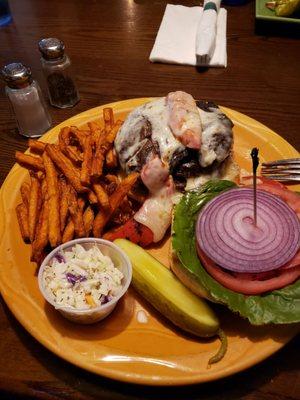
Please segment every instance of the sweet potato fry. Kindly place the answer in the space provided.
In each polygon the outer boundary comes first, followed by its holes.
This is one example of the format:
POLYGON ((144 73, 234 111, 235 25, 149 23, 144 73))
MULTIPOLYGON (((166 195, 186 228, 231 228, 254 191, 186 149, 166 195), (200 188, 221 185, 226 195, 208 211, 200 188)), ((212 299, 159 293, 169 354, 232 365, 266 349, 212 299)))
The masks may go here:
POLYGON ((46 143, 43 142, 38 140, 33 139, 29 139, 28 141, 28 145, 30 149, 30 151, 37 154, 41 154, 45 151, 46 143))
POLYGON ((58 137, 58 144, 60 148, 61 151, 63 147, 68 145, 69 143, 69 136, 71 132, 71 128, 68 126, 64 126, 60 131, 58 137))
POLYGON ((36 231, 35 239, 34 240, 32 244, 32 251, 31 260, 37 262, 35 263, 39 263, 42 257, 44 250, 47 245, 48 241, 49 213, 49 202, 46 200, 44 200, 41 213, 40 214, 38 225, 36 231))
POLYGON ((115 191, 111 196, 110 200, 111 208, 111 212, 113 213, 120 205, 127 194, 131 189, 137 180, 139 176, 139 173, 134 172, 132 173, 123 179, 115 191))
POLYGON ((111 195, 110 200, 110 205, 111 209, 109 213, 105 213, 101 210, 99 211, 94 220, 93 227, 93 233, 95 237, 100 237, 104 228, 106 224, 109 220, 112 215, 120 205, 127 194, 131 189, 135 183, 139 175, 138 173, 132 173, 126 177, 119 185, 115 192, 111 195))
POLYGON ((42 202, 46 200, 48 200, 48 191, 46 179, 42 178, 41 183, 41 188, 42 198, 42 202))
POLYGON ((101 153, 101 148, 99 147, 97 147, 92 161, 92 170, 91 177, 94 181, 95 180, 100 177, 101 177, 103 169, 103 165, 105 158, 106 157, 102 154, 101 153), (98 150, 99 148, 99 152, 98 150))
POLYGON ((103 208, 104 210, 109 212, 110 210, 110 205, 109 198, 106 192, 100 183, 96 183, 94 184, 93 185, 93 189, 97 197, 99 206, 103 208))
POLYGON ((49 228, 49 240, 50 244, 53 248, 58 246, 61 242, 60 214, 60 205, 59 190, 57 173, 54 165, 52 161, 46 151, 42 155, 45 168, 46 175, 45 177, 47 185, 48 198, 49 208, 48 218, 49 228))
POLYGON ((123 123, 121 120, 117 120, 114 124, 109 132, 106 137, 106 141, 111 145, 112 145, 114 141, 119 130, 123 123))
POLYGON ((103 210, 100 210, 95 217, 93 224, 93 236, 98 238, 101 237, 102 233, 103 230, 105 226, 109 219, 109 215, 104 213, 103 210))
POLYGON ((127 221, 133 217, 134 213, 134 212, 131 201, 129 201, 128 196, 125 196, 121 203, 117 209, 112 216, 110 220, 113 224, 114 225, 124 225, 127 221))
POLYGON ((77 202, 78 206, 82 213, 83 213, 84 208, 85 206, 85 202, 84 198, 80 197, 78 197, 77 202))
POLYGON ((90 184, 90 180, 92 165, 92 158, 93 154, 92 143, 92 136, 87 136, 84 142, 83 160, 81 169, 81 173, 80 178, 82 185, 87 186, 90 184))
POLYGON ((94 146, 97 142, 98 142, 99 138, 102 134, 102 128, 94 121, 90 121, 92 122, 88 122, 88 124, 90 131, 90 135, 88 136, 92 136, 92 141, 94 146))
POLYGON ((82 149, 84 146, 84 141, 86 137, 90 135, 90 131, 88 130, 80 129, 75 126, 71 126, 70 129, 73 136, 74 138, 75 136, 77 140, 81 147, 82 149))
POLYGON ((45 171, 44 167, 43 162, 40 157, 36 157, 31 155, 25 154, 19 151, 15 151, 15 156, 17 163, 26 168, 30 170, 36 171, 40 171, 44 172, 45 171))
POLYGON ((89 236, 92 230, 93 226, 94 217, 94 213, 91 207, 89 205, 84 212, 83 217, 84 224, 85 228, 86 236, 89 236))
POLYGON ((31 175, 31 182, 29 202, 28 213, 28 219, 29 233, 30 241, 33 242, 34 240, 37 223, 38 223, 39 213, 41 202, 41 185, 39 180, 36 175, 33 172, 31 175))
POLYGON ((100 135, 94 147, 95 147, 94 156, 93 155, 92 165, 91 178, 94 180, 98 178, 102 175, 103 164, 105 159, 105 155, 106 149, 102 146, 104 142, 104 137, 100 135))
POLYGON ((88 193, 88 199, 91 205, 92 204, 97 204, 98 202, 97 196, 96 195, 91 189, 88 193))
POLYGON ((68 241, 72 240, 74 237, 75 230, 74 228, 74 224, 71 218, 69 218, 68 222, 64 230, 62 238, 62 243, 66 243, 68 241))
POLYGON ((61 177, 59 181, 60 199, 60 224, 61 232, 64 232, 69 210, 68 209, 69 206, 68 201, 68 197, 70 188, 68 183, 66 182, 64 178, 61 177))
POLYGON ((63 153, 72 161, 76 164, 79 165, 82 163, 83 157, 79 150, 74 146, 73 146, 70 145, 65 147, 63 153))
POLYGON ((107 174, 107 170, 118 167, 118 160, 113 146, 115 138, 122 124, 120 120, 114 121, 113 108, 104 108, 103 113, 103 120, 89 122, 86 127, 80 128, 75 126, 65 127, 60 131, 57 144, 51 144, 31 139, 28 143, 33 156, 16 151, 16 161, 28 169, 31 177, 31 184, 24 182, 21 187, 22 204, 18 205, 16 209, 23 239, 32 243, 32 252, 31 259, 38 263, 44 258, 47 245, 56 247, 60 242, 64 243, 76 237, 92 236, 99 237, 107 230, 106 223, 114 225, 114 221, 126 221, 133 213, 135 204, 130 201, 131 190, 139 175, 135 173, 130 175, 121 181, 117 176, 111 173, 107 174))
POLYGON ((51 144, 47 144, 46 148, 46 152, 47 152, 51 159, 66 177, 70 183, 78 193, 83 193, 88 191, 88 189, 82 186, 80 180, 79 173, 73 165, 71 161, 62 153, 57 145, 51 144))
POLYGON ((114 119, 113 110, 112 108, 104 108, 103 111, 103 117, 105 129, 106 132, 109 132, 112 128, 114 123, 114 119))
POLYGON ((115 149, 111 149, 107 152, 106 157, 106 166, 109 168, 116 168, 118 164, 118 161, 117 156, 114 150, 115 149))
POLYGON ((72 146, 71 143, 71 138, 72 132, 70 127, 65 127, 63 128, 62 128, 59 134, 59 147, 62 152, 67 157, 73 162, 76 164, 80 164, 82 161, 82 157, 81 153, 77 148, 76 146, 72 146))
POLYGON ((83 214, 82 209, 78 204, 76 193, 74 190, 70 189, 69 200, 69 209, 70 215, 74 224, 74 228, 76 237, 84 237, 85 235, 85 229, 83 219, 83 214))
POLYGON ((23 239, 25 243, 29 243, 30 242, 29 235, 28 216, 28 210, 25 204, 23 202, 16 207, 16 212, 19 225, 21 234, 23 239))
POLYGON ((112 183, 116 183, 118 185, 120 182, 120 178, 119 180, 118 176, 111 174, 107 174, 105 177, 105 179, 112 183))
POLYGON ((119 178, 115 175, 108 174, 104 177, 105 185, 105 189, 108 195, 111 196, 112 194, 117 188, 120 182, 119 178))
POLYGON ((107 152, 112 148, 114 140, 120 127, 122 124, 122 122, 118 120, 104 138, 102 137, 101 136, 96 146, 95 152, 92 165, 92 179, 94 180, 98 178, 102 175, 103 165, 107 152))
POLYGON ((23 182, 21 186, 20 191, 22 199, 23 202, 27 209, 28 210, 29 203, 30 191, 30 184, 27 182, 23 182))

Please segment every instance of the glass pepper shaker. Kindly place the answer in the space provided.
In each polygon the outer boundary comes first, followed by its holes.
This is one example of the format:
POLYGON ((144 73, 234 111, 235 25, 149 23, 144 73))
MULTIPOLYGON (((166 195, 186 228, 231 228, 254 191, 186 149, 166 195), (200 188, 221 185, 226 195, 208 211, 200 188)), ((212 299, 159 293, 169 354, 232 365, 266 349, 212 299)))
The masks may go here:
POLYGON ((39 86, 37 82, 33 80, 30 68, 18 62, 9 64, 3 67, 1 74, 3 79, 6 83, 5 91, 12 106, 17 122, 20 134, 27 137, 39 137, 51 127, 51 118, 49 114, 39 86))
POLYGON ((80 99, 74 80, 72 77, 71 62, 69 58, 64 52, 65 48, 64 44, 61 40, 54 38, 47 38, 40 40, 38 47, 42 55, 41 60, 42 67, 46 80, 50 103, 54 106, 60 108, 64 108, 73 107, 80 99))

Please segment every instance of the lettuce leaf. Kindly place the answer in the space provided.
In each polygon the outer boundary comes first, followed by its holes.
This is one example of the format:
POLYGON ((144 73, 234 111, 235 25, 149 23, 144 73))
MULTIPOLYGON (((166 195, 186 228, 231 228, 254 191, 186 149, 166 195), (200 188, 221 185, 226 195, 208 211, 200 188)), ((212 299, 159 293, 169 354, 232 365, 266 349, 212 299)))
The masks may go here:
POLYGON ((266 293, 262 295, 248 296, 229 290, 220 284, 208 274, 198 258, 195 243, 195 225, 198 213, 207 202, 222 192, 236 186, 233 182, 222 180, 212 180, 203 185, 200 189, 188 192, 183 197, 175 209, 172 230, 172 246, 181 264, 181 266, 188 274, 193 279, 207 291, 209 298, 213 301, 227 305, 229 309, 248 319, 252 325, 261 325, 271 323, 280 324, 300 322, 300 280, 282 289, 266 293))

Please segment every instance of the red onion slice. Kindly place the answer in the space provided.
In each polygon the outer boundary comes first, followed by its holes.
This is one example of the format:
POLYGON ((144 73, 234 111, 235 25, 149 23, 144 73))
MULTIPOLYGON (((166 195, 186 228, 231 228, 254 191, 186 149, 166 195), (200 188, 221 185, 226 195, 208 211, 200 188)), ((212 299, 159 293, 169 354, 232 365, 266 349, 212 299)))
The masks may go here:
POLYGON ((300 222, 296 214, 286 203, 276 196, 261 190, 257 190, 257 227, 254 226, 253 217, 253 190, 248 188, 239 188, 227 191, 211 200, 199 215, 196 225, 196 236, 197 244, 204 253, 217 264, 230 271, 257 273, 277 269, 290 261, 300 248, 300 222))

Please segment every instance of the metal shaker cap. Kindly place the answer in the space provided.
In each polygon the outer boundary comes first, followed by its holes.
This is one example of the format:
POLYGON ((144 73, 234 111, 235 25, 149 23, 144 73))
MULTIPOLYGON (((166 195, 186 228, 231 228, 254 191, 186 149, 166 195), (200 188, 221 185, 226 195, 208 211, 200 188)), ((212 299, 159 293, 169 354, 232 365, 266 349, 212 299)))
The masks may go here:
POLYGON ((32 76, 30 68, 26 66, 19 62, 14 62, 16 63, 11 63, 6 65, 2 68, 1 73, 3 79, 7 84, 9 87, 14 88, 22 88, 27 86, 33 81, 32 76))
POLYGON ((41 40, 40 39, 38 46, 41 53, 43 57, 47 60, 54 60, 62 58, 64 54, 65 47, 64 43, 60 40, 56 38, 45 38, 41 40))

